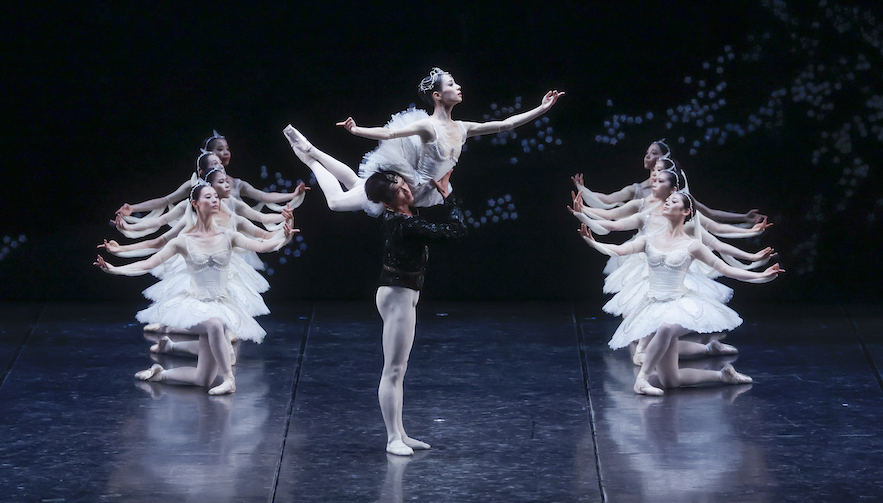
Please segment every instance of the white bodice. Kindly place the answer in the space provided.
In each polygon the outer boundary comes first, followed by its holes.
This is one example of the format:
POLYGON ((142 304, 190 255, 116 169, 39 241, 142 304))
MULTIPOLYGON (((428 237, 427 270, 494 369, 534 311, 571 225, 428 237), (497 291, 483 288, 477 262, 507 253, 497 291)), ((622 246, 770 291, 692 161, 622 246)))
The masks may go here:
POLYGON ((466 131, 461 121, 455 121, 462 135, 463 141, 455 145, 451 145, 433 124, 433 128, 435 133, 435 140, 424 144, 420 152, 416 168, 416 170, 421 182, 427 183, 431 180, 438 180, 455 166, 462 150, 462 146, 466 138, 466 131))
POLYGON ((678 298, 688 291, 684 285, 684 279, 692 261, 688 248, 692 241, 688 242, 685 246, 666 252, 660 250, 653 246, 649 239, 645 247, 649 271, 649 291, 648 296, 656 300, 666 300, 678 298))
POLYGON ((215 300, 227 295, 228 267, 231 259, 232 249, 229 233, 225 231, 216 235, 215 240, 209 245, 202 244, 195 238, 187 234, 183 235, 187 250, 185 259, 191 280, 190 294, 200 300, 215 300))

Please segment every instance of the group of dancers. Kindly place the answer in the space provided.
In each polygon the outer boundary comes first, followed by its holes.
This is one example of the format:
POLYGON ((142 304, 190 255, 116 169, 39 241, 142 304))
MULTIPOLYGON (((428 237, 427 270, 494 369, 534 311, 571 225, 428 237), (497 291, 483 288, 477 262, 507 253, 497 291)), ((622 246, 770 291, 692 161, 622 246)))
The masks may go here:
POLYGON ((754 272, 776 255, 770 246, 752 254, 717 239, 756 237, 772 224, 755 209, 743 214, 710 209, 690 193, 685 173, 677 166, 665 141, 660 139, 650 145, 644 157, 644 167, 650 171, 649 179, 608 195, 586 189, 584 175, 572 176, 576 191, 571 193, 573 205, 567 209, 581 222, 579 233, 590 246, 611 257, 605 269, 604 293, 615 294, 603 308, 607 312, 624 318, 608 343, 612 350, 630 346, 634 363, 640 367, 634 386, 634 393, 659 396, 664 394, 664 389, 713 383, 740 384, 753 382, 751 378, 738 372, 729 363, 717 371, 679 367, 679 358, 737 354, 736 348, 718 340, 743 322, 737 313, 725 305, 732 297, 732 290, 713 279, 722 276, 753 283, 771 282, 783 271, 777 263, 760 272, 754 272), (620 245, 597 242, 593 234, 638 230, 632 239, 620 245), (711 341, 705 344, 686 339, 689 334, 702 334, 711 341))
MULTIPOLYGON (((234 393, 235 339, 261 342, 265 333, 253 318, 269 312, 260 295, 270 286, 257 271, 262 264, 255 254, 280 250, 295 234, 293 210, 301 204, 308 188, 301 184, 291 193, 266 193, 228 174, 231 152, 225 137, 215 133, 204 145, 193 176, 168 196, 118 208, 113 224, 127 237, 137 239, 168 225, 170 229, 157 238, 122 245, 110 240, 98 246, 119 257, 150 257, 124 266, 113 266, 99 256, 94 264, 107 273, 125 275, 155 274, 160 281, 143 292, 153 303, 135 317, 160 335, 150 352, 196 354, 197 366, 165 369, 157 364, 136 374, 137 379, 207 386, 209 394, 234 393), (172 333, 198 335, 198 340, 173 340, 172 333), (244 202, 243 197, 256 201, 254 207, 244 202)), ((416 327, 416 311, 432 241, 462 238, 467 230, 449 180, 467 138, 501 132, 532 122, 550 110, 564 93, 553 90, 545 94, 537 107, 502 120, 479 123, 452 120, 453 107, 463 100, 461 88, 449 73, 435 67, 418 85, 418 93, 432 110, 431 114, 412 108, 394 115, 385 127, 359 127, 351 117, 337 124, 354 135, 380 141, 355 170, 314 146, 290 124, 283 131, 297 157, 312 171, 331 211, 362 211, 380 219, 384 240, 380 279, 375 301, 383 322, 382 339, 384 362, 377 394, 387 431, 387 453, 407 456, 430 445, 407 435, 402 424, 403 384, 416 327)), ((580 233, 596 248, 610 255, 636 254, 634 259, 611 260, 607 289, 618 294, 608 306, 626 318, 610 345, 617 348, 641 339, 635 358, 643 358, 636 393, 662 394, 647 382, 655 368, 662 387, 711 381, 677 368, 677 341, 680 334, 728 330, 742 321, 725 305, 730 290, 710 279, 713 271, 742 280, 769 280, 781 271, 776 265, 761 274, 747 271, 772 257, 771 248, 750 255, 711 236, 752 236, 770 225, 755 210, 743 216, 708 210, 686 193, 664 141, 652 144, 644 163, 653 169, 650 179, 606 196, 584 188, 582 177, 573 177, 578 189, 571 211, 584 222, 580 233), (596 243, 587 228, 603 234, 611 230, 641 229, 638 238, 619 246, 596 243), (699 226, 697 209, 719 219, 751 221, 751 228, 720 224, 706 218, 699 226), (723 263, 704 246, 710 246, 739 267, 723 263), (690 263, 694 258, 711 266, 703 270, 690 263), (692 222, 695 240, 685 231, 685 221, 692 222), (747 267, 732 257, 753 261, 747 267), (667 314, 676 307, 680 315, 672 317, 667 314)), ((728 367, 716 374, 716 381, 731 382, 749 379, 728 367)), ((715 341, 701 350, 724 352, 735 349, 715 341)))

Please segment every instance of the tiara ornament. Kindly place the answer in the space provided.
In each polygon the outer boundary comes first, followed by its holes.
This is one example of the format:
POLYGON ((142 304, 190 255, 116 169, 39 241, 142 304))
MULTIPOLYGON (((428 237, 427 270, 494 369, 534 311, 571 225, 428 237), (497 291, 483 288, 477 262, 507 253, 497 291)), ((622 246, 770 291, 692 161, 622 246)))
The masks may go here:
POLYGON ((225 136, 221 135, 215 130, 213 130, 213 135, 205 140, 205 144, 204 145, 203 150, 208 150, 208 147, 211 142, 218 139, 225 139, 225 136))
POLYGON ((424 92, 432 91, 439 76, 446 73, 441 69, 437 67, 433 67, 428 76, 422 79, 418 86, 418 91, 426 93, 424 92))

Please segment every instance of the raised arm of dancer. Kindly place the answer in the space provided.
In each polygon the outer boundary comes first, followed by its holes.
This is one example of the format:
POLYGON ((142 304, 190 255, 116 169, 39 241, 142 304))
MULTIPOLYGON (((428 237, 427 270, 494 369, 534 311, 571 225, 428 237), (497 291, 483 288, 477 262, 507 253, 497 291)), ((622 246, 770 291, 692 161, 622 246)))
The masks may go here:
POLYGON ((352 117, 348 117, 345 121, 339 122, 335 125, 343 127, 352 134, 360 137, 377 140, 386 140, 416 135, 420 136, 423 142, 432 142, 435 138, 435 132, 429 119, 418 120, 399 129, 391 129, 384 127, 358 127, 352 117))
POLYGON ((641 236, 633 240, 620 245, 601 243, 596 241, 591 233, 584 223, 578 230, 579 233, 588 244, 603 254, 610 256, 620 256, 632 254, 645 250, 647 236, 641 236))
POLYGON ((117 215, 128 216, 133 213, 140 212, 149 211, 161 208, 165 206, 175 204, 188 197, 191 187, 191 182, 188 180, 172 193, 166 196, 154 199, 131 205, 127 203, 123 204, 116 212, 117 215))
POLYGON ((759 210, 753 209, 746 213, 737 213, 720 210, 711 209, 699 201, 696 201, 698 210, 712 219, 721 222, 734 222, 755 224, 760 222, 767 217, 759 213, 759 210))
POLYGON ((291 241, 293 235, 299 232, 299 229, 293 228, 293 219, 285 220, 283 228, 283 233, 271 239, 260 241, 253 240, 242 234, 234 232, 231 241, 233 246, 259 253, 266 253, 275 251, 281 248, 291 241))
POLYGON ((763 283, 771 281, 777 277, 779 273, 785 272, 778 264, 774 264, 762 272, 754 272, 732 267, 716 256, 709 248, 698 241, 694 241, 689 247, 688 250, 693 258, 701 261, 712 267, 723 275, 730 278, 752 283, 763 283))
POLYGON ((739 248, 719 240, 713 235, 703 228, 701 232, 702 243, 711 249, 720 253, 752 262, 768 260, 776 254, 771 247, 767 247, 755 253, 749 253, 739 248))
MULTIPOLYGON (((242 234, 263 240, 267 240, 272 239, 282 234, 282 228, 272 231, 266 230, 256 225, 249 220, 238 215, 234 215, 233 218, 235 222, 235 229, 242 234)), ((283 216, 287 210, 283 210, 283 216)))
MULTIPOLYGON (((583 206, 581 211, 590 217, 594 218, 598 218, 606 220, 616 220, 637 214, 640 210, 642 205, 642 200, 632 200, 622 206, 611 209, 593 208, 583 206)), ((580 196, 571 191, 572 198, 576 204, 576 198, 584 199, 580 196)))
POLYGON ((270 192, 265 192, 257 189, 247 182, 240 179, 239 182, 241 195, 260 202, 277 204, 291 201, 290 208, 296 208, 302 204, 305 195, 305 191, 309 189, 302 181, 292 193, 270 192))
POLYGON ((573 196, 573 207, 566 208, 581 222, 595 232, 601 235, 605 235, 612 231, 623 231, 639 229, 643 224, 644 220, 647 216, 646 212, 638 213, 625 218, 613 221, 598 219, 592 219, 585 215, 582 198, 578 194, 573 196))
POLYGON ((136 276, 143 275, 172 257, 176 254, 182 252, 186 253, 186 245, 181 237, 177 237, 172 240, 161 250, 147 259, 129 264, 124 266, 114 266, 108 263, 99 255, 93 265, 99 267, 102 271, 115 275, 136 276))
POLYGON ((555 90, 551 90, 544 95, 539 106, 531 110, 511 116, 501 121, 493 121, 481 123, 463 121, 462 124, 466 131, 467 138, 486 134, 492 134, 513 129, 536 119, 544 114, 556 103, 559 98, 566 93, 555 90))
POLYGON ((750 228, 743 228, 728 224, 718 223, 703 214, 701 216, 701 225, 711 233, 719 237, 732 238, 748 238, 757 236, 763 233, 765 229, 773 225, 772 223, 768 223, 766 217, 750 228))
POLYGON ((172 239, 177 236, 187 223, 182 220, 161 236, 148 240, 141 241, 126 245, 119 245, 115 240, 104 240, 104 243, 97 246, 97 248, 104 248, 110 253, 116 256, 125 258, 144 257, 153 254, 164 246, 172 239))
POLYGON ((179 219, 183 216, 189 203, 182 201, 177 204, 172 210, 159 217, 145 218, 135 223, 126 222, 122 215, 118 214, 112 224, 122 231, 136 231, 155 230, 170 223, 171 221, 179 219))
POLYGON ((256 211, 246 204, 243 201, 231 198, 234 213, 250 220, 258 222, 265 225, 270 224, 277 224, 283 222, 286 218, 279 213, 264 213, 256 211))
POLYGON ((616 192, 609 194, 591 191, 585 187, 583 174, 576 174, 570 178, 576 187, 576 191, 581 194, 585 203, 592 208, 597 208, 608 209, 616 207, 619 203, 633 199, 635 193, 634 186, 630 185, 616 192))

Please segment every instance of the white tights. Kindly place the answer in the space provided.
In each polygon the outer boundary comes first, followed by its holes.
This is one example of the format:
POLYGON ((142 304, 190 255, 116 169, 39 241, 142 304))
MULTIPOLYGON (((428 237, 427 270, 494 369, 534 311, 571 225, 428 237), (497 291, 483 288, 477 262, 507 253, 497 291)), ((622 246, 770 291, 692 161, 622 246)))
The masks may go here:
POLYGON ((402 423, 403 393, 403 381, 407 368, 409 355, 413 344, 416 324, 416 308, 419 298, 419 292, 408 288, 392 286, 380 286, 376 294, 376 305, 383 321, 382 343, 384 358, 384 364, 378 390, 378 397, 388 436, 387 450, 395 454, 413 454, 412 448, 428 448, 429 446, 407 436, 402 423))
POLYGON ((149 380, 172 381, 199 386, 209 387, 219 373, 224 380, 232 379, 233 375, 231 363, 231 345, 226 335, 223 322, 216 318, 212 318, 190 328, 187 332, 199 334, 197 361, 197 367, 189 366, 163 370, 149 380))
POLYGON ((365 180, 358 177, 354 170, 327 154, 312 146, 308 152, 304 152, 297 148, 293 147, 295 153, 301 161, 309 167, 314 174, 326 198, 329 208, 333 211, 345 212, 362 210, 368 201, 364 189, 365 180), (347 190, 342 190, 341 183, 345 186, 347 190))

